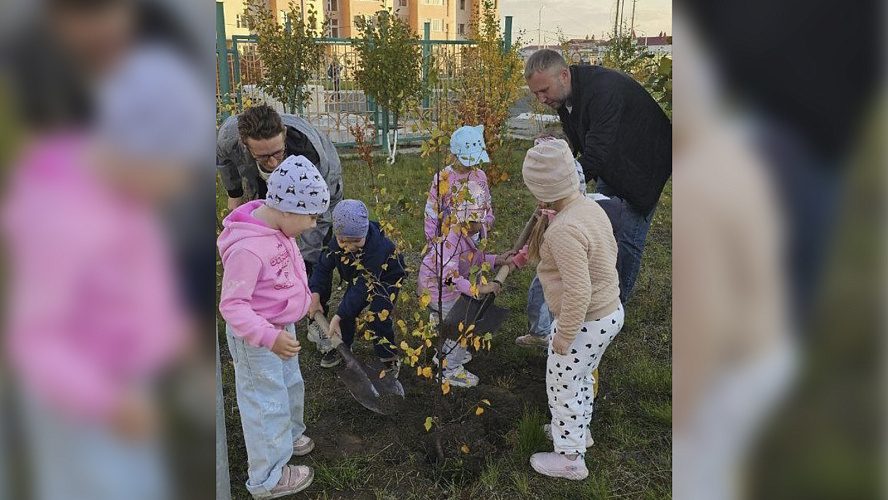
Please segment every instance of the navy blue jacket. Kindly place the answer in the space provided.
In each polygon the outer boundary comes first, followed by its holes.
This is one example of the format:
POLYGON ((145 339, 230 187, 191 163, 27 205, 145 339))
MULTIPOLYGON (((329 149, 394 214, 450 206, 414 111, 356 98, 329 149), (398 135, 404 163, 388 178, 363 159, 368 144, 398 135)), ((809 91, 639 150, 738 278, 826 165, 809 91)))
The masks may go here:
POLYGON ((349 284, 336 313, 342 318, 355 318, 375 298, 388 298, 399 290, 396 285, 407 276, 403 255, 395 255, 396 246, 382 231, 377 221, 370 221, 365 244, 362 250, 354 255, 341 250, 336 239, 332 238, 313 268, 309 286, 312 293, 317 293, 323 296, 331 291, 333 268, 337 269, 342 280, 349 284), (373 276, 372 295, 365 277, 367 271, 373 276), (364 270, 359 271, 357 267, 358 261, 364 270))

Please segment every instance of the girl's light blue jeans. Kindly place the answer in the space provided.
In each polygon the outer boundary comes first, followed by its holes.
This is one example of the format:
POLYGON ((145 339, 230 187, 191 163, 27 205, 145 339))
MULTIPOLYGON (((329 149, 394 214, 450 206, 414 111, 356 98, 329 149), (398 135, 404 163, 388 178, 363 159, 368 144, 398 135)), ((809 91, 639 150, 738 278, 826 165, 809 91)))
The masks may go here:
MULTIPOLYGON (((248 480, 246 486, 252 495, 266 495, 280 481, 283 467, 292 457, 293 443, 302 436, 306 428, 303 420, 304 406, 304 383, 299 366, 298 355, 285 361, 264 347, 254 347, 234 335, 227 325, 226 330, 229 348, 235 368, 237 402, 241 418, 248 459, 248 480)), ((295 334, 295 327, 291 323, 286 329, 295 334)))

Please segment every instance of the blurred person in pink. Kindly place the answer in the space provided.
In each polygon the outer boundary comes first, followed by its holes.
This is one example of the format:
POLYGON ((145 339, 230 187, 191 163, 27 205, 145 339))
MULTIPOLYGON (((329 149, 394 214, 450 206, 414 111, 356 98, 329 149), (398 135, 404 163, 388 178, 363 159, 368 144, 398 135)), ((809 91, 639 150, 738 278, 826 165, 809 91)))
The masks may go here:
POLYGON ((36 497, 50 499, 162 499, 170 489, 159 441, 162 425, 155 389, 161 376, 189 350, 188 327, 179 297, 168 241, 157 211, 192 175, 187 166, 194 165, 207 148, 188 134, 171 137, 168 124, 194 129, 206 111, 198 97, 203 93, 195 74, 173 49, 153 44, 136 50, 100 84, 96 125, 89 130, 48 135, 29 147, 12 176, 3 209, 2 227, 10 264, 6 345, 23 394, 26 429, 33 461, 36 497))
POLYGON ((304 434, 304 385, 298 359, 301 346, 296 339, 294 323, 306 316, 311 302, 306 265, 294 239, 316 226, 318 217, 329 209, 330 192, 324 179, 314 165, 304 156, 289 156, 269 175, 266 201, 258 200, 241 205, 225 218, 218 243, 224 269, 219 310, 227 324, 227 338, 235 369, 237 398, 249 463, 247 489, 257 499, 275 498, 301 491, 311 484, 315 472, 308 466, 287 465, 291 457, 307 455, 314 447, 314 441, 304 434))

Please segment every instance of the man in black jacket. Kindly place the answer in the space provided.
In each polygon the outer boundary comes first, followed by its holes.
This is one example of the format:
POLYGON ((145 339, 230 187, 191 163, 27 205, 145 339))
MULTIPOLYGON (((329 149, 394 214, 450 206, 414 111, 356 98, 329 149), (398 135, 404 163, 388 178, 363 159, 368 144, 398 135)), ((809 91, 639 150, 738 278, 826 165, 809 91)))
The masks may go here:
POLYGON ((670 121, 657 103, 641 85, 624 73, 598 66, 569 66, 557 52, 545 49, 533 53, 526 63, 525 78, 529 87, 539 101, 557 110, 565 133, 574 153, 578 155, 587 181, 596 180, 596 192, 625 199, 629 206, 623 213, 619 231, 617 235, 621 301, 625 304, 637 278, 646 238, 660 194, 671 173, 672 149, 672 131, 670 121))

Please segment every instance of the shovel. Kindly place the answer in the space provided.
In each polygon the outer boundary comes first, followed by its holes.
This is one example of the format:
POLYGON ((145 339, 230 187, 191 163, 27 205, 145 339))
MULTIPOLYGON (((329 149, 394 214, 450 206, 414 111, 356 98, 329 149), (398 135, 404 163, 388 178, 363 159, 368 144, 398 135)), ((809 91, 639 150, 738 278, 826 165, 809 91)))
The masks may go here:
POLYGON ((329 335, 329 324, 325 316, 319 310, 313 317, 345 362, 345 368, 336 371, 338 376, 355 399, 368 409, 380 414, 385 414, 380 407, 379 399, 382 394, 399 396, 403 398, 405 393, 402 385, 391 373, 385 372, 382 364, 375 360, 367 364, 357 359, 347 345, 343 343, 340 337, 329 335))
MULTIPOLYGON (((461 295, 445 319, 444 323, 455 328, 461 322, 465 325, 475 325, 474 332, 479 335, 496 331, 501 325, 507 313, 505 309, 493 305, 495 294, 488 294, 481 299, 476 299, 466 295, 461 295)), ((537 220, 536 210, 533 215, 529 218, 513 249, 516 253, 524 246, 537 220)), ((502 284, 510 272, 510 266, 502 266, 493 280, 502 284)))

